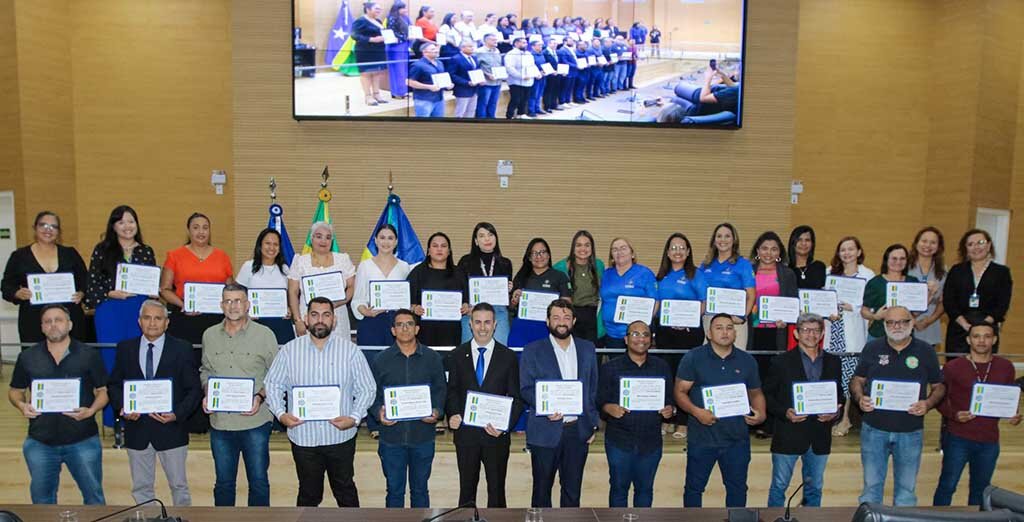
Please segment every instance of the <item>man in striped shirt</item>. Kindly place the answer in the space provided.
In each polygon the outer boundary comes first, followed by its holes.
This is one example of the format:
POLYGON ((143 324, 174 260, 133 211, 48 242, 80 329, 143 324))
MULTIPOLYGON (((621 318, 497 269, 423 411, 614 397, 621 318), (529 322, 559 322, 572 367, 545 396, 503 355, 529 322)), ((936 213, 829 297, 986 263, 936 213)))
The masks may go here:
POLYGON ((297 506, 318 506, 322 500, 325 470, 339 507, 359 507, 358 493, 354 480, 354 460, 357 426, 375 398, 376 386, 366 359, 351 341, 339 335, 332 335, 335 322, 333 302, 317 296, 308 303, 305 321, 308 333, 283 346, 265 378, 268 405, 272 413, 286 426, 299 481, 297 506), (286 405, 284 394, 288 392, 290 404, 286 405), (338 406, 337 411, 332 410, 336 402, 338 406))

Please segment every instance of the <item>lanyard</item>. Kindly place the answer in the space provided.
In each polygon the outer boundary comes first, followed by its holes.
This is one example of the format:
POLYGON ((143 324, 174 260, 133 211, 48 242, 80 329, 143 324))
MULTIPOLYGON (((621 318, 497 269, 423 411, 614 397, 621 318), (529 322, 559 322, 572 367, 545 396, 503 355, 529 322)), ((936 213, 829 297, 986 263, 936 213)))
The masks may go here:
POLYGON ((492 256, 490 263, 490 269, 487 268, 482 260, 480 260, 480 264, 483 275, 487 277, 491 277, 494 273, 495 257, 497 256, 492 256))
POLYGON ((977 377, 980 377, 978 382, 986 383, 990 373, 992 366, 992 361, 989 362, 983 377, 979 376, 977 367, 974 361, 973 361, 968 354, 967 359, 971 364, 977 377))
POLYGON ((982 271, 980 276, 975 274, 972 267, 972 275, 974 283, 974 289, 973 293, 975 296, 978 295, 977 291, 979 284, 991 262, 990 259, 986 264, 982 271))

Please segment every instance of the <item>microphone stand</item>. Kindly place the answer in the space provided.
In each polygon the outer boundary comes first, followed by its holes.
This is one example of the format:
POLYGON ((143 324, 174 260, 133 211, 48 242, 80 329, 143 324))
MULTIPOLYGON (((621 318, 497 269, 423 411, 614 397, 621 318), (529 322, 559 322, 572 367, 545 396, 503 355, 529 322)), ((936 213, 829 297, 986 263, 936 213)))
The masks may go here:
POLYGON ((796 495, 804 486, 806 482, 802 482, 794 492, 790 496, 786 504, 786 508, 783 516, 776 519, 775 522, 798 522, 797 518, 791 517, 791 503, 793 499, 796 495))
POLYGON ((443 512, 433 517, 423 519, 422 522, 433 522, 440 519, 453 512, 472 507, 473 509, 473 514, 469 522, 488 522, 480 516, 479 510, 474 502, 468 502, 464 504, 443 512))
POLYGON ((181 522, 181 519, 177 517, 169 517, 165 506, 162 501, 154 497, 153 499, 134 505, 95 519, 89 522, 98 522, 110 519, 115 516, 132 510, 150 503, 157 503, 160 507, 160 514, 159 518, 147 518, 146 520, 157 522, 181 522))

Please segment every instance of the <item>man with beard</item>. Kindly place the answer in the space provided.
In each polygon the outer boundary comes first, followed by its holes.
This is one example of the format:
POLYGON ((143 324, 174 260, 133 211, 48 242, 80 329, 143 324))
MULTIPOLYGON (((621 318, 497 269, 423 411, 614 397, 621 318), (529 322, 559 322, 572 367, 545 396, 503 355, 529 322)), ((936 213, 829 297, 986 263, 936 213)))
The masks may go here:
POLYGON ((861 433, 861 457, 863 472, 863 490, 858 502, 882 503, 889 456, 892 456, 894 472, 894 505, 899 506, 914 506, 918 502, 915 491, 923 444, 923 416, 938 405, 945 393, 942 374, 935 351, 930 345, 911 336, 914 329, 914 318, 906 308, 897 306, 888 309, 884 316, 885 337, 869 342, 863 349, 850 386, 851 397, 864 412, 861 433), (912 403, 906 411, 876 408, 875 380, 912 382, 919 384, 918 400, 912 403))
POLYGON ((408 478, 410 505, 414 508, 428 508, 430 503, 428 487, 435 447, 435 426, 442 416, 447 390, 443 361, 439 354, 416 339, 418 333, 417 316, 409 309, 400 309, 395 312, 392 322, 392 332, 395 342, 375 358, 373 364, 373 376, 376 382, 376 398, 371 409, 378 417, 381 425, 378 451, 386 482, 386 508, 404 508, 406 483, 408 478), (387 420, 383 401, 385 387, 428 385, 430 389, 432 414, 427 417, 397 421, 387 420))
POLYGON ((368 363, 355 344, 341 336, 332 336, 335 320, 333 303, 325 297, 315 297, 308 302, 305 320, 307 334, 291 341, 282 347, 265 379, 268 402, 271 412, 286 426, 299 483, 297 506, 319 506, 323 496, 324 473, 326 472, 334 496, 339 507, 359 507, 358 493, 354 480, 355 435, 359 424, 373 400, 374 382, 368 363), (340 387, 340 414, 326 422, 304 421, 295 414, 298 398, 289 395, 291 409, 286 408, 285 395, 294 386, 340 387))
POLYGON ((556 299, 549 304, 547 311, 548 338, 536 340, 524 347, 520 365, 520 377, 521 395, 525 403, 535 411, 537 407, 535 386, 538 381, 582 381, 582 416, 567 416, 559 412, 546 416, 529 415, 527 427, 527 446, 531 455, 533 482, 531 507, 552 507, 551 492, 557 471, 561 487, 560 507, 579 507, 584 467, 597 427, 598 414, 596 405, 598 382, 595 346, 588 341, 571 335, 575 319, 571 302, 564 299, 556 299))
POLYGON ((63 305, 45 305, 41 312, 41 329, 46 339, 19 354, 11 380, 8 395, 9 401, 29 422, 28 436, 22 448, 30 476, 30 496, 33 504, 56 504, 61 464, 66 465, 82 494, 84 504, 105 504, 102 482, 102 451, 94 418, 108 403, 107 386, 108 376, 99 352, 68 336, 72 326, 70 312, 63 305), (25 394, 36 379, 73 379, 80 379, 79 408, 63 413, 42 415, 33 405, 37 391, 25 394))

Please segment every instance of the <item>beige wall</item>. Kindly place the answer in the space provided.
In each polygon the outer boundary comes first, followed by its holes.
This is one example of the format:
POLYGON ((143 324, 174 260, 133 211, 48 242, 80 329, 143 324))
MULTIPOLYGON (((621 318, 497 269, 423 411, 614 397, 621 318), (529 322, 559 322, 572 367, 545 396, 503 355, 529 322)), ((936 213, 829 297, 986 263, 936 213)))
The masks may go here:
MULTIPOLYGON (((0 0, 0 186, 5 190, 13 190, 15 195, 16 214, 18 223, 24 222, 24 179, 22 171, 21 146, 21 131, 16 39, 15 9, 13 0, 0 0)), ((25 229, 21 229, 17 231, 17 238, 23 238, 22 234, 25 229)))

